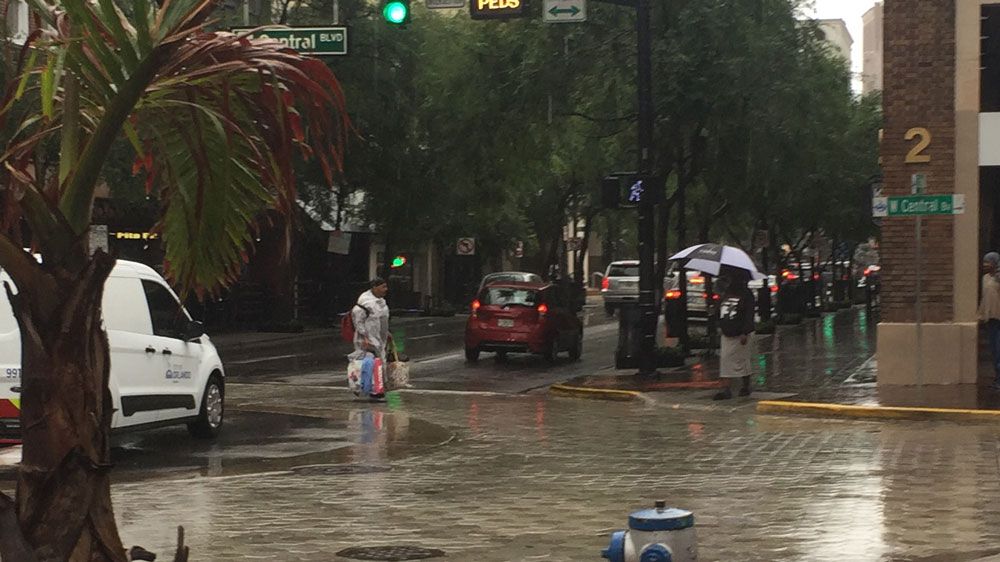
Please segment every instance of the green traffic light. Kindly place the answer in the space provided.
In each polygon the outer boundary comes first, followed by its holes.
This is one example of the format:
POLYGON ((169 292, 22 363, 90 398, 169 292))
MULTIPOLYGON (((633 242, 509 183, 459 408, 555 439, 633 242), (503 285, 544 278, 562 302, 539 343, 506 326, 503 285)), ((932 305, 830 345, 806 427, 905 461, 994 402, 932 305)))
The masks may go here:
POLYGON ((386 21, 393 24, 401 24, 405 22, 407 18, 409 9, 405 2, 397 0, 393 0, 386 3, 383 9, 383 16, 386 21))
POLYGON ((399 268, 404 266, 407 262, 406 256, 397 256, 392 260, 391 267, 394 268, 399 268))

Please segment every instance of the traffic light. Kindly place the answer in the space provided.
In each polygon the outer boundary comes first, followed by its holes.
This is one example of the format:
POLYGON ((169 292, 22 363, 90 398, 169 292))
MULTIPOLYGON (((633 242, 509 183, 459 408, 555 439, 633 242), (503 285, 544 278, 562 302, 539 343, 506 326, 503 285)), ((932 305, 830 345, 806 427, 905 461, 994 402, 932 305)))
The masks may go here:
POLYGON ((406 265, 408 261, 407 257, 403 255, 398 255, 393 258, 391 264, 391 268, 395 269, 400 268, 406 265))
POLYGON ((384 0, 382 10, 383 17, 387 23, 396 26, 402 26, 406 24, 410 21, 410 0, 384 0))

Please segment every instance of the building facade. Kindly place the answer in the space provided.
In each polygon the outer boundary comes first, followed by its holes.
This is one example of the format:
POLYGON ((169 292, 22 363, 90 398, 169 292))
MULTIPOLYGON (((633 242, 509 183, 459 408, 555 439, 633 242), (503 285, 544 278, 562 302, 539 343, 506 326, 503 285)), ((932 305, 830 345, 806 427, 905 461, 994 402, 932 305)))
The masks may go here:
POLYGON ((853 39, 843 19, 820 19, 816 20, 825 41, 849 63, 851 58, 853 39))
POLYGON ((874 91, 879 91, 883 89, 883 47, 884 7, 882 3, 878 2, 863 15, 863 41, 862 46, 863 50, 862 73, 862 94, 867 94, 874 91))
POLYGON ((886 217, 882 224, 882 315, 878 338, 878 385, 969 384, 978 381, 978 327, 976 314, 982 253, 1000 244, 994 226, 1000 180, 993 163, 1000 164, 1000 137, 994 133, 995 125, 988 100, 1000 99, 1000 82, 991 52, 980 49, 990 43, 979 38, 1000 32, 1000 4, 995 0, 886 0, 884 7, 884 128, 881 152, 886 196, 909 195, 916 185, 926 184, 925 193, 964 196, 965 214, 922 217, 918 236, 916 217, 886 217))

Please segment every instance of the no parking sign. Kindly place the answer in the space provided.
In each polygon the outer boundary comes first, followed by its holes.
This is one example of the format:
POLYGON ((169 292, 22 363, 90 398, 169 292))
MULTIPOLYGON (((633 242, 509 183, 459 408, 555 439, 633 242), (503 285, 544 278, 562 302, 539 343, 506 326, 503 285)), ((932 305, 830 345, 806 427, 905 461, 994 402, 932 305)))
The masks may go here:
POLYGON ((456 245, 456 254, 460 256, 471 256, 475 255, 476 247, 475 238, 459 238, 456 245))

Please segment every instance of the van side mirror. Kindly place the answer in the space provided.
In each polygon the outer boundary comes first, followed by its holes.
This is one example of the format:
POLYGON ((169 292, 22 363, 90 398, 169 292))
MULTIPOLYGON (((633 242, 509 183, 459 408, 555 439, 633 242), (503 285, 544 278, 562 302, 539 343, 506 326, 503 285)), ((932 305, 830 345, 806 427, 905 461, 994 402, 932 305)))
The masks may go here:
POLYGON ((188 322, 185 327, 183 336, 185 341, 195 340, 205 334, 204 327, 202 322, 192 320, 188 322))

